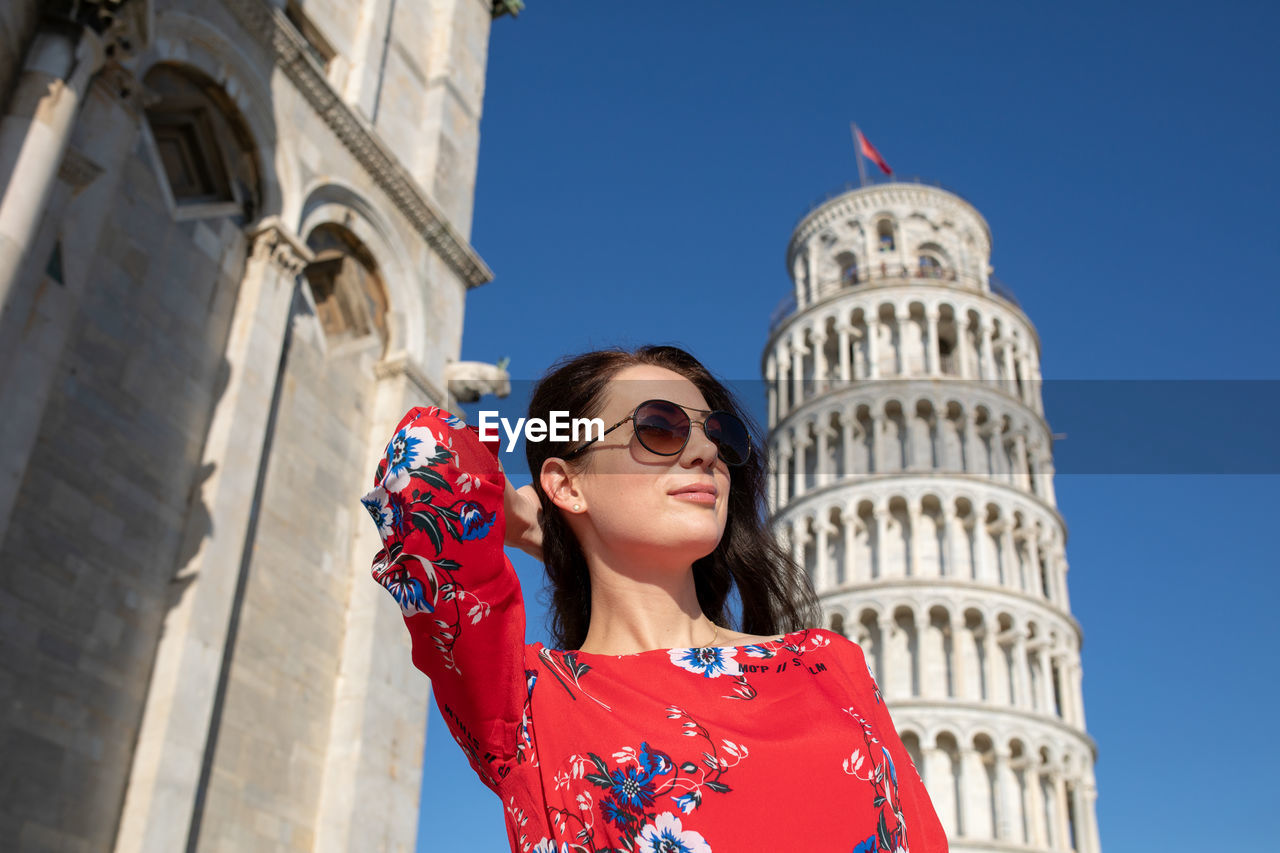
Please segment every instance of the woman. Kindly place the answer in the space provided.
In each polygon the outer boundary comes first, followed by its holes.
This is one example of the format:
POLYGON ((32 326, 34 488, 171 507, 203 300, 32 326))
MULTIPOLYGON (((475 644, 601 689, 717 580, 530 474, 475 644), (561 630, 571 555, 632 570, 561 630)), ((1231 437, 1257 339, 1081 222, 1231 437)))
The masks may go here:
POLYGON ((431 676, 442 715, 481 779, 503 800, 512 851, 573 851, 804 851, 947 850, 946 838, 857 645, 817 625, 815 599, 806 579, 765 531, 762 515, 764 464, 732 397, 691 355, 673 347, 645 347, 634 353, 602 350, 563 362, 535 389, 528 416, 547 420, 553 410, 601 420, 604 432, 575 440, 525 443, 534 484, 515 491, 473 429, 437 409, 414 409, 404 417, 365 501, 385 541, 372 572, 399 602, 412 638, 414 665, 431 676), (502 551, 504 541, 544 560, 552 586, 552 634, 558 649, 524 645, 524 613, 518 581, 502 551), (725 602, 733 592, 741 602, 743 632, 729 628, 725 602))

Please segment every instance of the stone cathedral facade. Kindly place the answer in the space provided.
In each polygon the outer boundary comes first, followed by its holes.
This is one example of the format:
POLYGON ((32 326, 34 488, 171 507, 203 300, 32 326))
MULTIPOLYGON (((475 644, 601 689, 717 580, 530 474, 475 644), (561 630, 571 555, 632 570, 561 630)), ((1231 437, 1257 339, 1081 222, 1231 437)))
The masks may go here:
POLYGON ((827 200, 805 215, 792 235, 786 256, 795 291, 774 315, 764 357, 773 474, 771 496, 774 526, 812 576, 830 626, 862 645, 956 852, 1011 850, 1099 852, 1095 814, 1095 745, 1086 731, 1081 688, 1081 630, 1071 613, 1067 589, 1066 532, 1053 492, 1052 437, 1041 406, 1038 335, 1012 295, 990 276, 991 230, 976 209, 955 194, 917 183, 887 183, 850 190, 827 200))
POLYGON ((457 363, 466 293, 492 276, 469 242, 491 20, 520 6, 517 0, 11 0, 0 5, 0 475, 0 697, 3 701, 0 848, 25 851, 408 851, 415 843, 429 685, 405 662, 408 643, 400 617, 365 573, 380 542, 359 504, 387 436, 411 404, 448 405, 446 381, 460 371, 481 388, 502 372, 457 363))

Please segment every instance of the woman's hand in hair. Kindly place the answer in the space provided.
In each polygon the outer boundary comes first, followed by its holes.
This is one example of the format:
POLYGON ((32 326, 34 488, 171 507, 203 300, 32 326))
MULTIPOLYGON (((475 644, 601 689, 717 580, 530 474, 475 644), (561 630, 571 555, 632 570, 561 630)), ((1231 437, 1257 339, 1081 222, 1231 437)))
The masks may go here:
POLYGON ((505 487, 504 498, 504 511, 506 522, 505 545, 519 549, 541 561, 542 555, 541 505, 532 483, 516 490, 508 480, 505 487))

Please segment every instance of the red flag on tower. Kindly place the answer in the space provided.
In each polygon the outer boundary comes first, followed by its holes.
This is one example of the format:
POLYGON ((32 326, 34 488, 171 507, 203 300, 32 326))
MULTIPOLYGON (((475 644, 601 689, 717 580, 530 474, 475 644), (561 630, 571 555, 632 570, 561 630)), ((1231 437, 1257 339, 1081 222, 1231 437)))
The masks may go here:
POLYGON ((855 125, 854 132, 862 155, 866 157, 878 166, 884 174, 888 175, 892 174, 892 170, 884 159, 877 150, 866 138, 859 129, 855 125))

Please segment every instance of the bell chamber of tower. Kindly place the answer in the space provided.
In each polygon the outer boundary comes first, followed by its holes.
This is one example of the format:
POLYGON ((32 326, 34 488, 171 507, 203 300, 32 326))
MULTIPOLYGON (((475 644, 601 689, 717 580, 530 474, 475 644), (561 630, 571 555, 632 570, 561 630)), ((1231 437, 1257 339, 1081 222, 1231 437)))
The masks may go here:
POLYGON ((1081 685, 1081 628, 1071 614, 1067 588, 1066 529, 1053 492, 1052 438, 1040 398, 1039 337, 1011 293, 990 275, 991 235, 983 216, 959 196, 926 184, 888 183, 852 189, 820 203, 797 224, 786 253, 793 289, 774 314, 762 360, 768 399, 769 501, 775 530, 813 580, 829 627, 861 644, 888 701, 900 734, 933 799, 954 851, 1098 851, 1094 743, 1086 731, 1081 685))

